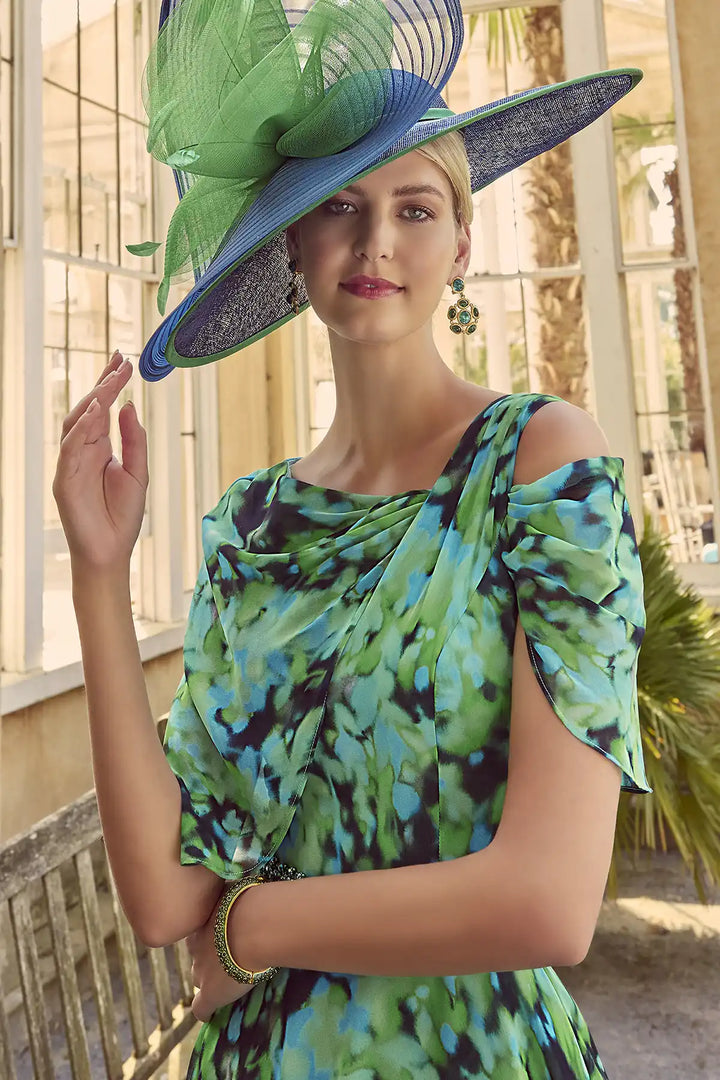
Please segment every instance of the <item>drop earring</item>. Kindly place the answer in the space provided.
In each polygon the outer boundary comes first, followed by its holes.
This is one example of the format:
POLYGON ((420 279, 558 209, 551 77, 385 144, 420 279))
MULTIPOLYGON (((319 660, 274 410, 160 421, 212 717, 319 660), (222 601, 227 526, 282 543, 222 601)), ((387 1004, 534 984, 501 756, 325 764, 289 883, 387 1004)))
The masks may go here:
POLYGON ((297 264, 295 259, 289 260, 289 269, 293 276, 290 283, 290 290, 286 297, 287 301, 296 315, 299 313, 299 307, 298 286, 299 276, 301 272, 297 270, 297 264))
POLYGON ((450 330, 456 334, 464 333, 471 334, 476 331, 479 314, 478 308, 472 304, 464 294, 464 280, 459 277, 454 279, 451 286, 453 293, 461 294, 448 309, 447 316, 450 321, 450 330))

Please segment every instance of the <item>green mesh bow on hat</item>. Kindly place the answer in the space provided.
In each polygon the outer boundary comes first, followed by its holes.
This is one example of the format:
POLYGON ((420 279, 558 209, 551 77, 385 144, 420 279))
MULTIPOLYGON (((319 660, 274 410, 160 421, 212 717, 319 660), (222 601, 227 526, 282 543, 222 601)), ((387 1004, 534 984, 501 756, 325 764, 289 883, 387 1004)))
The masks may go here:
MULTIPOLYGON (((291 157, 312 158, 337 153, 353 144, 380 122, 385 102, 384 74, 390 66, 393 48, 393 24, 383 0, 318 0, 291 30, 281 0, 184 0, 165 22, 152 49, 143 76, 142 95, 149 122, 147 149, 155 158, 188 174, 187 187, 170 221, 166 241, 163 278, 158 293, 158 310, 164 315, 171 282, 184 280, 215 255, 225 235, 242 217, 276 171, 291 157)), ((156 252, 159 242, 126 245, 131 254, 145 256, 156 252)))

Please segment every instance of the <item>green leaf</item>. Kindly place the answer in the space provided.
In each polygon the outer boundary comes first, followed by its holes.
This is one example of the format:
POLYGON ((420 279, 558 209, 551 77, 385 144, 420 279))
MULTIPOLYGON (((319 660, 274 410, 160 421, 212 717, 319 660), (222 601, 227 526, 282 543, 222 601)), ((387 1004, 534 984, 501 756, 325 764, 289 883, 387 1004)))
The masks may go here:
POLYGON ((162 242, 148 242, 150 241, 137 244, 132 244, 126 245, 126 250, 131 254, 142 257, 151 255, 161 246, 162 242))

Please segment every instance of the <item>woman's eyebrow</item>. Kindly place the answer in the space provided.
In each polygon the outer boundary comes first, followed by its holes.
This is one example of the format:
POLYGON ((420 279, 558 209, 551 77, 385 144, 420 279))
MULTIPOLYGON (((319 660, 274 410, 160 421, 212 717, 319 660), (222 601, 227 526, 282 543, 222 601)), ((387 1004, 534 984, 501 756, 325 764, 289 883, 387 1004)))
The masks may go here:
MULTIPOLYGON (((399 197, 409 195, 432 194, 445 201, 445 194, 436 187, 430 184, 424 184, 416 185, 408 184, 394 189, 391 193, 391 197, 399 197)), ((355 183, 347 186, 344 190, 356 194, 365 195, 364 189, 355 183)))

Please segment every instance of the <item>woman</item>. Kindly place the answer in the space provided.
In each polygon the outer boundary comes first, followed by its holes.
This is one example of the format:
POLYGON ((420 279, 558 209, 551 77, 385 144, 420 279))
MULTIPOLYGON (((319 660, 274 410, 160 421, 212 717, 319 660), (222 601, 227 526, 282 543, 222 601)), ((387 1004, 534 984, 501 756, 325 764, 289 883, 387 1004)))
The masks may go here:
MULTIPOLYGON (((509 394, 465 382, 444 366, 430 324, 446 285, 460 293, 470 257, 473 179, 464 134, 452 130, 354 176, 288 223, 281 234, 289 264, 328 330, 337 394, 336 414, 327 435, 307 457, 287 459, 237 479, 203 520, 203 557, 188 619, 183 672, 161 747, 153 725, 130 612, 129 562, 142 517, 148 478, 145 434, 130 404, 119 411, 123 464, 111 458, 108 409, 132 374, 116 353, 100 380, 66 419, 54 489, 71 552, 74 599, 82 643, 97 793, 107 850, 125 911, 139 938, 155 947, 188 937, 197 992, 192 1010, 203 1022, 186 1075, 193 1078, 473 1077, 596 1080, 608 1076, 586 1023, 552 966, 580 963, 589 949, 609 869, 619 790, 646 792, 634 673, 644 629, 641 568, 624 488, 623 465, 590 415, 550 394, 509 394), (272 879, 276 866, 296 868, 303 880, 272 879)), ((193 292, 212 291, 212 263, 193 292)), ((256 336, 244 325, 240 344, 256 336)))

